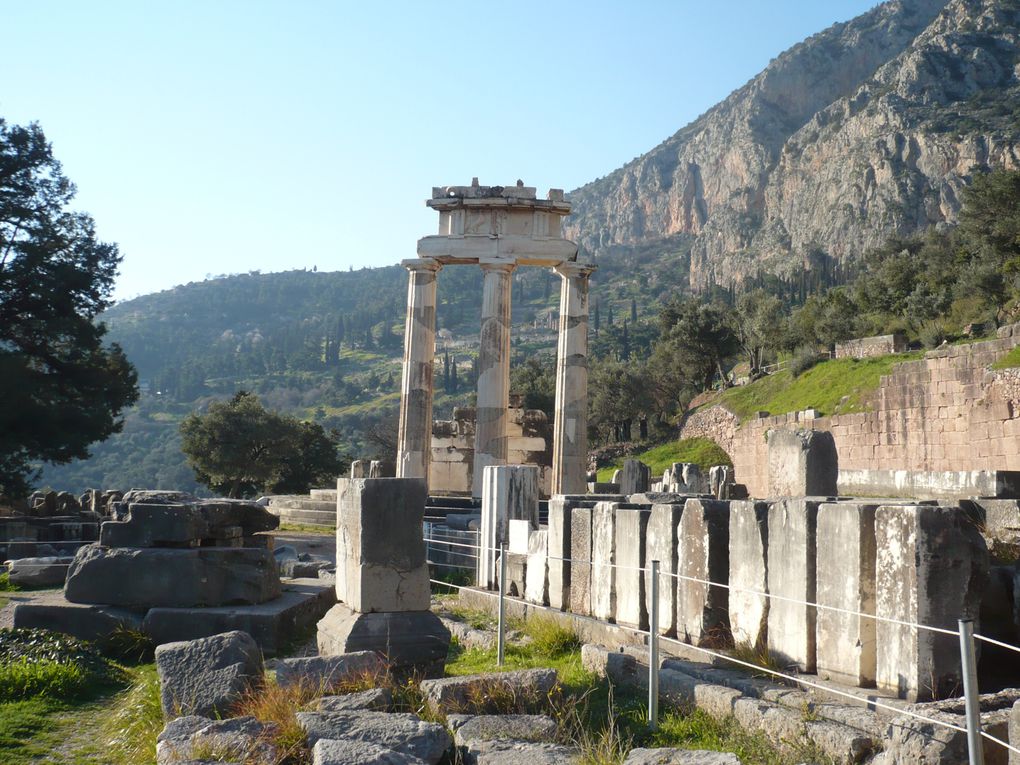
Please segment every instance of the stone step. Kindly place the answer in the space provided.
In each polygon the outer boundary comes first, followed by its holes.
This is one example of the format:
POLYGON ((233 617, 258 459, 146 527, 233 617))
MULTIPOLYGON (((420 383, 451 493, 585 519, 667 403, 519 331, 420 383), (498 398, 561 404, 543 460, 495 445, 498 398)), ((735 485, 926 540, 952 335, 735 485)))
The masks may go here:
POLYGON ((312 499, 307 496, 274 496, 269 498, 269 508, 283 508, 297 510, 306 510, 328 512, 336 512, 336 501, 329 501, 312 499))
POLYGON ((336 524, 336 511, 321 511, 274 507, 270 505, 269 511, 280 518, 281 522, 295 523, 321 526, 335 528, 336 524))
POLYGON ((337 500, 337 489, 310 489, 310 498, 314 500, 336 502, 337 500))

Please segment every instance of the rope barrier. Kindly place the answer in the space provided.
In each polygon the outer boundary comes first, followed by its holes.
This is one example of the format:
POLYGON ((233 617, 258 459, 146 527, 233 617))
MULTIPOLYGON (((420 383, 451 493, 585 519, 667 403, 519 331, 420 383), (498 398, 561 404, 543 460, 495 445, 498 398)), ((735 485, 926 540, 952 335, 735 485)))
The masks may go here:
MULTIPOLYGON (((659 636, 659 640, 694 650, 705 655, 789 681, 797 685, 811 688, 879 709, 910 717, 917 720, 967 734, 965 727, 919 714, 903 708, 883 703, 874 699, 863 700, 854 694, 807 680, 802 677, 792 675, 748 662, 698 646, 685 643, 675 639, 659 636)), ((453 585, 435 580, 429 580, 435 583, 450 587, 457 590, 469 590, 497 598, 499 594, 465 586, 453 585)), ((1010 751, 1020 754, 1019 749, 983 731, 981 736, 1004 747, 1010 751)), ((614 625, 635 634, 650 636, 648 631, 618 624, 614 625)), ((527 607, 562 613, 557 609, 534 603, 527 603, 527 607)))
MULTIPOLYGON (((742 587, 660 570, 661 575, 677 579, 725 589, 729 591, 820 609, 852 616, 867 618, 886 623, 915 628, 954 637, 959 637, 959 631, 951 629, 921 624, 837 607, 742 587)), ((547 560, 585 564, 591 566, 638 572, 650 574, 650 569, 645 567, 625 566, 615 563, 588 560, 580 561, 569 558, 547 555, 547 560)), ((486 548, 480 545, 471 545, 461 544, 458 546, 467 547, 483 552, 487 550, 495 552, 495 548, 486 548)), ((982 638, 993 643, 992 639, 982 638)), ((1019 653, 1020 648, 1013 647, 1019 653)), ((975 634, 976 639, 982 637, 975 634)))

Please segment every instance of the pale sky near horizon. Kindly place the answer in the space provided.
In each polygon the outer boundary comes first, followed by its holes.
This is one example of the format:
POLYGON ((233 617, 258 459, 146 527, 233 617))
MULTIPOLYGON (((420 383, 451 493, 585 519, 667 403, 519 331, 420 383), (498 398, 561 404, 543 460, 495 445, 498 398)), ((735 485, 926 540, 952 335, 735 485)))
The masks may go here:
POLYGON ((4 33, 0 117, 16 125, 38 120, 79 193, 74 206, 94 216, 101 239, 117 242, 124 258, 114 294, 118 301, 218 274, 316 267, 324 271, 392 264, 414 255, 416 239, 435 230, 435 214, 423 207, 433 185, 467 185, 474 175, 485 185, 508 185, 520 178, 543 193, 550 187, 577 188, 649 150, 750 79, 785 49, 836 22, 849 20, 875 4, 872 0, 605 2, 475 3, 177 0, 173 2, 0 0, 4 33))

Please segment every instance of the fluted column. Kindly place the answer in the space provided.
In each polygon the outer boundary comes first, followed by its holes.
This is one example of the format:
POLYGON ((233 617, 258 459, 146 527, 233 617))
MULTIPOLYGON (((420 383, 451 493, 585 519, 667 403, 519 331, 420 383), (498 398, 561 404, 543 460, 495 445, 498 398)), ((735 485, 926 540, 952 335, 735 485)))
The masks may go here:
POLYGON ((554 424, 552 494, 584 494, 587 490, 587 452, 588 306, 589 276, 596 269, 592 265, 564 262, 554 268, 561 277, 561 288, 554 424))
POLYGON ((404 352, 401 383, 401 398, 396 466, 396 478, 424 478, 428 485, 432 424, 433 376, 435 349, 436 278, 441 265, 433 259, 417 258, 402 261, 409 272, 409 280, 404 340, 404 352))
POLYGON ((473 469, 472 496, 481 497, 483 472, 486 466, 507 464, 507 424, 509 400, 509 384, 511 293, 511 276, 516 264, 511 261, 479 261, 483 274, 483 288, 476 410, 475 452, 473 469))

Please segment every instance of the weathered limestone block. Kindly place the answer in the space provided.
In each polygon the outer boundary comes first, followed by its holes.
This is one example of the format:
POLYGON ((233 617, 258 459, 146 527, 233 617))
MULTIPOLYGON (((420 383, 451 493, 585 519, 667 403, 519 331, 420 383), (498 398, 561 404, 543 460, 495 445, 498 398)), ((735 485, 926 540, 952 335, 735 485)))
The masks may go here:
POLYGON ((163 644, 156 648, 155 661, 160 683, 161 706, 166 717, 188 714, 209 716, 217 713, 226 714, 243 693, 262 680, 263 666, 261 653, 255 641, 244 632, 233 631, 201 639, 163 644))
POLYGON ((316 741, 312 751, 312 765, 428 765, 424 760, 406 753, 397 751, 391 748, 361 740, 351 739, 323 739, 316 741))
MULTIPOLYGON (((822 503, 817 514, 817 550, 816 571, 817 601, 819 605, 872 615, 875 611, 875 516, 877 505, 859 502, 822 503)), ((872 687, 875 681, 876 623, 874 619, 819 607, 816 618, 817 654, 817 672, 821 677, 863 687, 872 687)))
POLYGON ((786 666, 796 666, 801 672, 814 672, 816 663, 816 607, 806 603, 816 603, 816 533, 817 513, 821 500, 793 498, 779 501, 770 506, 768 518, 769 542, 767 554, 768 564, 768 592, 790 600, 772 599, 769 607, 767 644, 770 652, 786 666))
POLYGON ((591 599, 592 616, 603 620, 614 621, 616 613, 616 584, 615 531, 616 515, 620 505, 612 502, 598 502, 592 512, 591 599))
POLYGON ((770 503, 753 500, 738 500, 730 502, 729 599, 730 630, 735 644, 761 649, 766 646, 769 605, 768 597, 756 593, 768 593, 767 558, 769 543, 768 510, 770 503))
POLYGON ((624 461, 618 482, 614 476, 613 483, 620 483, 620 493, 627 495, 644 492, 650 490, 651 475, 650 468, 639 460, 629 459, 624 461))
POLYGON ((727 616, 729 600, 727 587, 714 587, 704 581, 727 585, 729 578, 729 503, 715 500, 687 499, 678 527, 678 573, 682 578, 677 578, 677 637, 695 645, 721 645, 727 640, 728 620, 727 616))
POLYGON ((318 622, 317 645, 320 656, 331 656, 359 651, 373 651, 382 655, 391 671, 401 674, 417 672, 427 677, 442 676, 450 642, 450 632, 432 611, 409 611, 360 614, 338 603, 318 622))
POLYGON ((419 685, 427 706, 435 714, 454 712, 468 712, 479 714, 498 712, 500 701, 510 695, 520 707, 536 709, 542 707, 547 703, 550 694, 557 685, 558 677, 555 669, 538 668, 505 672, 499 672, 426 680, 419 685))
POLYGON ((529 539, 524 595, 526 601, 540 605, 548 605, 548 586, 547 569, 548 547, 548 529, 542 529, 531 532, 529 539))
POLYGON ((540 475, 538 467, 533 465, 495 465, 484 468, 482 484, 482 519, 481 542, 483 549, 479 561, 478 586, 496 589, 498 572, 496 565, 499 545, 509 543, 509 523, 511 519, 528 520, 533 530, 537 530, 539 522, 540 475))
POLYGON ((93 603, 140 608, 161 606, 170 607, 213 606, 262 603, 280 596, 281 590, 277 567, 271 552, 266 549, 209 547, 185 549, 151 548, 111 548, 93 544, 80 547, 69 569, 65 589, 66 600, 76 603, 93 603))
POLYGON ((624 761, 624 765, 740 765, 740 760, 735 754, 711 751, 669 748, 636 748, 631 750, 624 761))
POLYGON ((365 460, 357 459, 351 462, 349 474, 349 479, 358 479, 367 477, 366 474, 367 466, 365 460))
POLYGON ((347 693, 319 698, 313 704, 315 711, 335 712, 340 711, 375 711, 388 712, 393 710, 393 695, 391 689, 387 687, 381 687, 358 692, 347 693))
POLYGON ((62 585, 65 581, 68 570, 73 558, 66 556, 37 557, 19 558, 7 562, 7 572, 11 583, 20 587, 34 588, 51 587, 62 585))
POLYGON ((530 714, 465 715, 461 714, 447 715, 447 723, 453 731, 455 745, 463 747, 475 742, 485 741, 506 740, 525 742, 550 742, 555 740, 558 730, 557 722, 547 715, 530 714))
POLYGON ((546 742, 532 742, 501 739, 502 740, 473 741, 462 748, 464 765, 562 765, 566 763, 575 763, 581 761, 581 753, 576 749, 565 745, 546 742))
MULTIPOLYGON (((650 569, 652 560, 658 560, 660 573, 658 608, 659 630, 662 635, 676 635, 676 601, 677 589, 674 585, 675 580, 672 575, 677 573, 678 559, 678 528, 684 507, 683 503, 658 503, 651 506, 646 532, 646 568, 650 569)), ((651 600, 650 570, 645 575, 645 588, 646 610, 650 613, 654 606, 651 600)))
POLYGON ((386 673, 386 666, 378 654, 371 651, 361 651, 332 656, 297 657, 279 659, 276 663, 276 679, 279 686, 285 688, 301 685, 325 693, 343 684, 373 678, 380 678, 386 673))
MULTIPOLYGON (((882 506, 876 510, 875 527, 877 553, 876 568, 876 614, 881 617, 956 630, 958 618, 977 618, 982 592, 988 579, 988 549, 976 528, 959 508, 928 505, 882 506)), ((954 637, 899 624, 879 621, 876 626, 876 685, 913 701, 922 701, 953 692, 962 687, 958 640, 954 637)))
POLYGON ((557 495, 550 498, 548 505, 548 557, 547 562, 549 606, 563 611, 569 609, 571 572, 571 520, 573 508, 592 505, 593 503, 576 496, 564 495, 557 495))
POLYGON ((245 762, 249 765, 272 765, 278 762, 282 755, 272 741, 279 731, 276 723, 264 723, 251 716, 217 720, 197 715, 190 715, 170 720, 157 738, 156 751, 156 765, 191 765, 213 761, 197 758, 206 753, 214 753, 217 761, 245 762))
POLYGON ((428 610, 430 606, 429 576, 422 533, 422 524, 427 491, 424 480, 417 477, 338 480, 337 559, 337 598, 354 610, 362 613, 428 610))
POLYGON ((646 566, 647 527, 651 513, 651 508, 633 508, 621 507, 616 511, 615 526, 616 591, 616 611, 615 616, 617 623, 643 629, 648 629, 648 614, 645 595, 646 575, 641 569, 646 566))
POLYGON ((126 503, 128 513, 120 520, 106 521, 101 525, 100 540, 103 545, 113 547, 173 547, 196 546, 203 540, 220 540, 249 537, 256 533, 273 530, 279 526, 279 518, 255 502, 221 499, 206 500, 187 503, 153 501, 166 496, 154 493, 135 497, 146 501, 126 503))
POLYGON ((571 560, 569 609, 573 614, 588 615, 592 613, 591 585, 592 565, 592 525, 594 508, 584 507, 576 507, 571 510, 570 556, 571 560))
POLYGON ((405 713, 392 713, 365 711, 347 711, 343 712, 297 712, 296 717, 299 725, 305 730, 309 746, 317 747, 320 741, 349 741, 372 744, 412 756, 431 765, 436 765, 451 746, 452 740, 444 727, 437 723, 423 721, 416 715, 405 713))
POLYGON ((716 465, 709 468, 709 492, 717 499, 729 499, 730 492, 730 488, 733 482, 732 474, 733 472, 731 467, 726 465, 716 465))
POLYGON ((832 434, 826 431, 802 430, 772 430, 767 433, 769 490, 769 497, 804 496, 832 496, 837 494, 838 457, 832 434))

